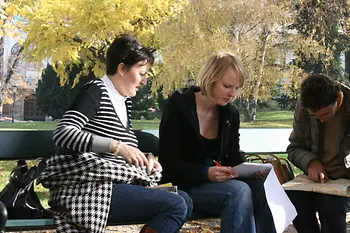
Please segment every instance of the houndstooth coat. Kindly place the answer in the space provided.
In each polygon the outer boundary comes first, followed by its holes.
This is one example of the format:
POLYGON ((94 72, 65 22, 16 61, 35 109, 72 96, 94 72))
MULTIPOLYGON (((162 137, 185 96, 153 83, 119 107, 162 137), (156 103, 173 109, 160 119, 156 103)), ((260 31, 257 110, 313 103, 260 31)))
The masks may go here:
MULTIPOLYGON (((117 156, 111 153, 96 153, 91 151, 91 146, 93 135, 120 140, 126 144, 137 147, 137 140, 134 134, 129 119, 127 128, 122 125, 114 109, 105 85, 101 80, 94 80, 84 87, 69 111, 64 115, 54 133, 54 140, 57 145, 68 150, 63 153, 58 153, 52 156, 47 162, 47 167, 37 181, 50 190, 50 199, 49 204, 55 219, 57 233, 83 232, 100 233, 105 231, 106 224, 109 212, 113 183, 122 183, 146 186, 156 186, 162 175, 158 172, 148 175, 145 167, 139 168, 129 165, 122 156, 117 156)), ((130 120, 131 104, 131 99, 125 99, 130 120)))

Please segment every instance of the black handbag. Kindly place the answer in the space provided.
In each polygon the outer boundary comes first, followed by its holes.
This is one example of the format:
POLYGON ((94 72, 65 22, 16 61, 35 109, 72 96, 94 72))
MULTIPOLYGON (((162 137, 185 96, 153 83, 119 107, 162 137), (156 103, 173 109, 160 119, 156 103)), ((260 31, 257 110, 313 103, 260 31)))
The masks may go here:
POLYGON ((46 167, 46 159, 42 159, 38 165, 33 166, 29 169, 27 164, 25 160, 19 160, 16 167, 13 170, 10 175, 9 182, 1 192, 0 195, 0 201, 3 202, 7 209, 9 219, 22 219, 39 218, 43 218, 50 217, 50 214, 44 208, 41 204, 39 199, 37 195, 34 190, 34 184, 35 180, 46 167))

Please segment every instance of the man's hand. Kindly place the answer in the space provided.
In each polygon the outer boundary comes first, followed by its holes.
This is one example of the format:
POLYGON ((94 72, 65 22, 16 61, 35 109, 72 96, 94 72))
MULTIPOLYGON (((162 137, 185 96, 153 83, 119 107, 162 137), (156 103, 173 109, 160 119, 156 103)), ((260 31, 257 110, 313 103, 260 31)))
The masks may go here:
POLYGON ((153 171, 162 172, 162 167, 161 165, 151 153, 146 154, 147 156, 148 161, 147 170, 147 174, 150 175, 151 175, 153 171))
POLYGON ((143 166, 147 166, 148 164, 148 160, 144 154, 138 148, 122 143, 120 146, 120 150, 118 154, 119 155, 120 155, 131 165, 135 165, 136 167, 143 166))
POLYGON ((238 177, 238 173, 231 167, 225 166, 221 167, 215 166, 213 166, 208 169, 208 176, 209 180, 216 182, 222 182, 228 180, 232 178, 238 177))
POLYGON ((308 168, 308 178, 317 183, 321 183, 328 182, 328 177, 326 174, 324 167, 320 161, 318 160, 312 160, 308 168))
POLYGON ((259 171, 254 174, 255 178, 261 180, 265 180, 267 177, 270 171, 270 169, 267 169, 263 171, 259 171))

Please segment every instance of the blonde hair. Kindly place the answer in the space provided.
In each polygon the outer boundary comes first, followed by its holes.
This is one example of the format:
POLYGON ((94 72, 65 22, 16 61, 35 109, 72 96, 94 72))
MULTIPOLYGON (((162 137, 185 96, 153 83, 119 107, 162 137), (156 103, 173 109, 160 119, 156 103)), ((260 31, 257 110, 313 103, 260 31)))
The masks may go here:
POLYGON ((242 63, 234 54, 230 52, 225 51, 223 52, 219 52, 211 57, 204 66, 201 70, 198 76, 200 80, 200 87, 203 95, 211 97, 211 93, 212 89, 215 84, 215 82, 222 78, 227 70, 232 67, 235 72, 239 81, 239 87, 243 87, 246 80, 244 67, 242 63))

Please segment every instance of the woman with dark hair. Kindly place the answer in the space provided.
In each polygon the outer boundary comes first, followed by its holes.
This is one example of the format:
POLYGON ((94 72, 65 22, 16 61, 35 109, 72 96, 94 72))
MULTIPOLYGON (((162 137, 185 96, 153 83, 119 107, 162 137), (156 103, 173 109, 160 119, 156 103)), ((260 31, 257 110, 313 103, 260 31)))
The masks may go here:
POLYGON ((106 74, 102 79, 95 79, 84 86, 70 108, 65 114, 54 132, 53 138, 56 145, 61 149, 48 160, 48 165, 39 180, 44 186, 50 190, 50 205, 53 212, 58 232, 104 232, 107 222, 131 222, 148 221, 140 232, 147 233, 167 232, 171 233, 176 232, 180 229, 192 211, 192 205, 191 200, 186 193, 179 191, 180 196, 169 192, 147 188, 144 186, 155 186, 161 177, 162 167, 152 155, 142 153, 138 148, 138 141, 132 129, 130 118, 131 108, 131 96, 135 96, 137 91, 147 82, 146 74, 154 61, 154 57, 151 51, 143 46, 131 36, 122 35, 115 39, 107 51, 106 74))

